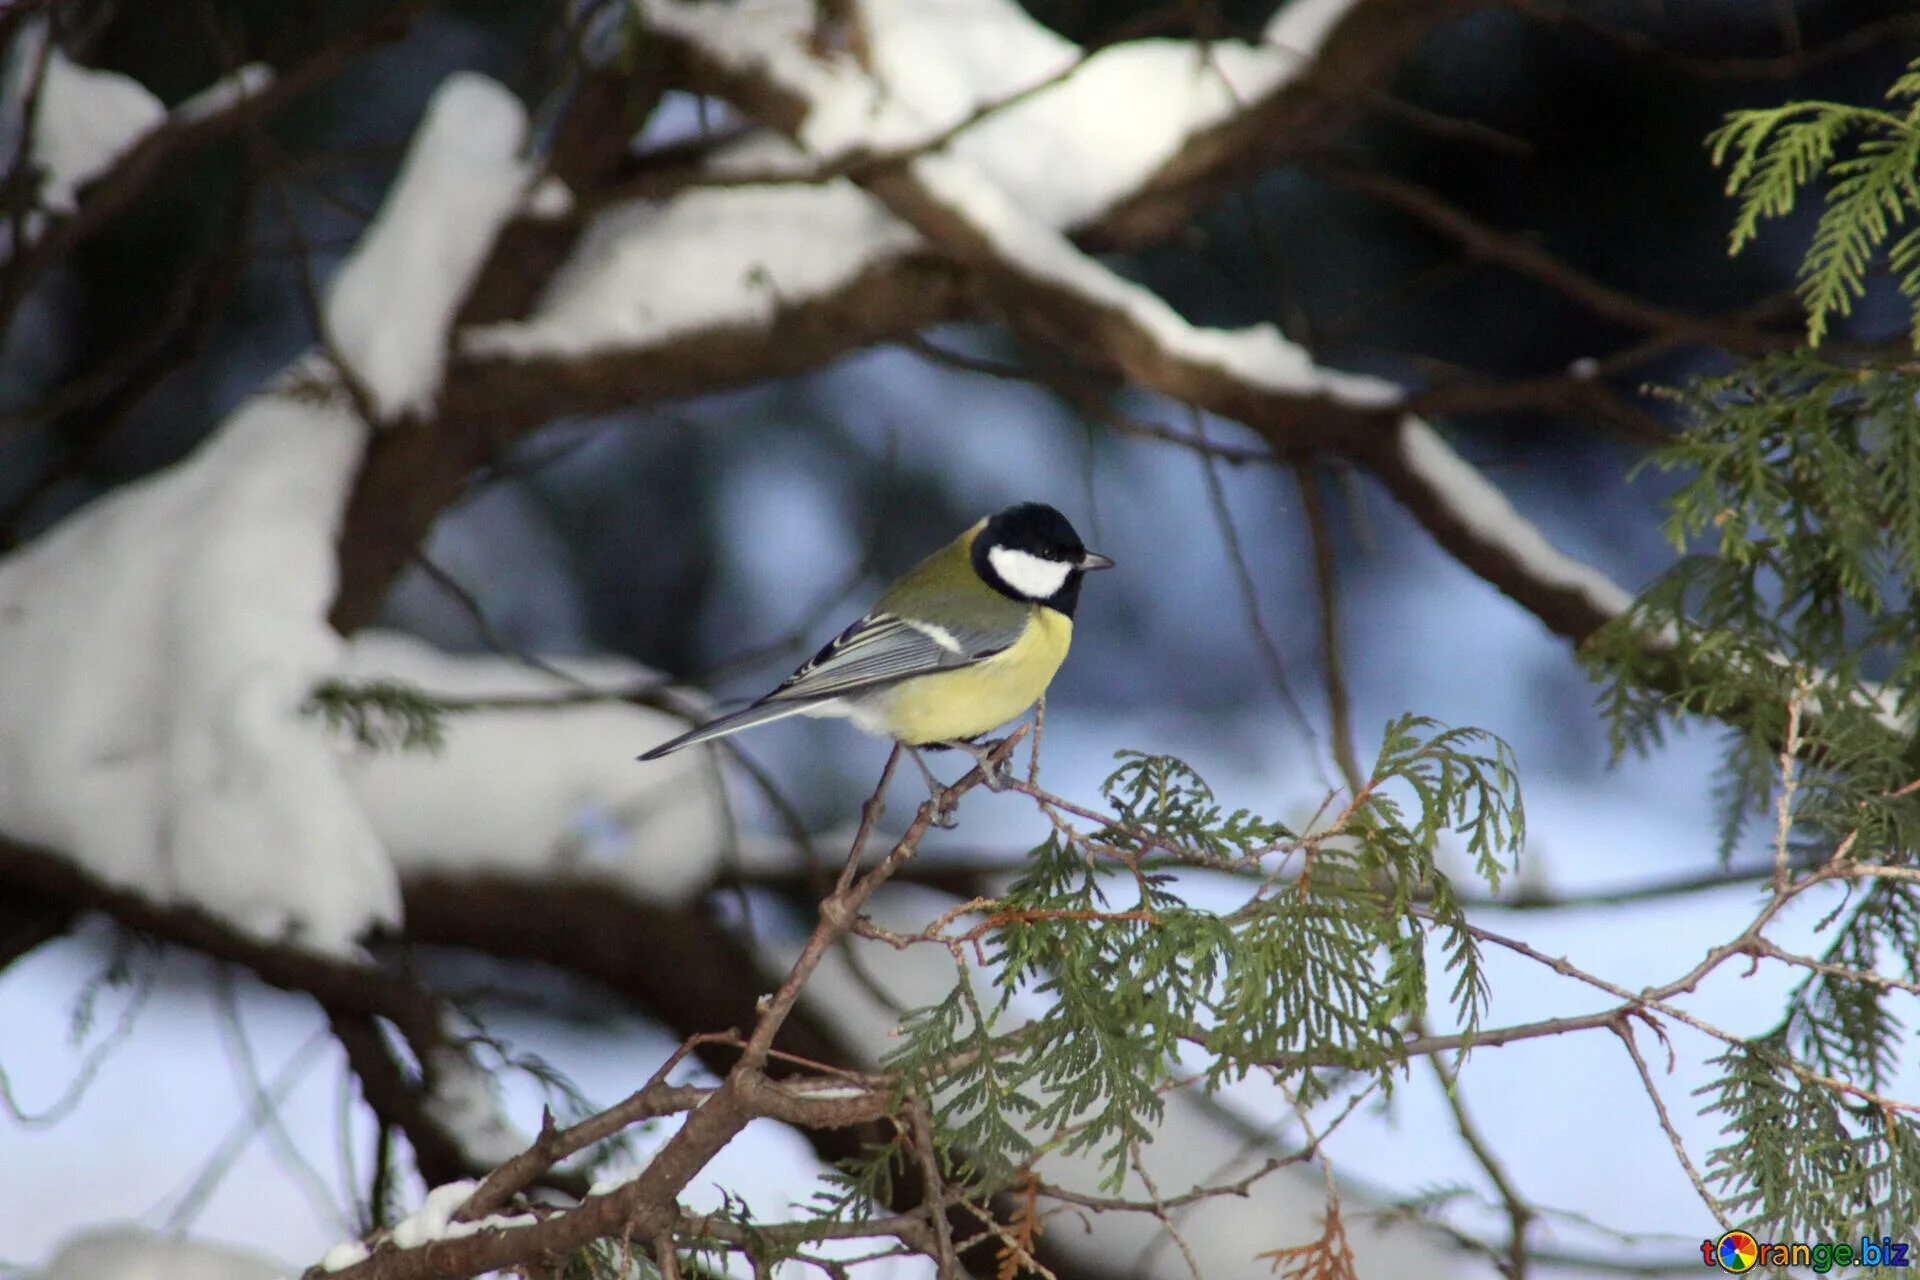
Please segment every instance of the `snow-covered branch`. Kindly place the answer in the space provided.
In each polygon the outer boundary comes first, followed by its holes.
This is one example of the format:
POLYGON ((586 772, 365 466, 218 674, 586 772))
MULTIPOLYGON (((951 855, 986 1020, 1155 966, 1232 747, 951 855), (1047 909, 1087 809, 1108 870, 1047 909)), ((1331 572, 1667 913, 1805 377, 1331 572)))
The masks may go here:
MULTIPOLYGON (((107 884, 209 912, 262 937, 344 955, 369 927, 399 924, 400 881, 390 850, 413 843, 405 825, 431 787, 415 787, 409 806, 382 806, 383 767, 349 760, 305 703, 318 683, 344 673, 394 669, 444 686, 473 678, 460 663, 398 644, 347 649, 326 618, 336 588, 336 535, 370 429, 341 389, 348 372, 380 416, 433 413, 452 317, 505 221, 523 202, 533 173, 521 156, 525 117, 518 102, 492 81, 457 75, 439 89, 383 210, 337 274, 324 308, 331 351, 306 355, 244 404, 186 461, 83 509, 0 566, 0 629, 13 659, 0 670, 0 829, 25 843, 62 851, 107 884)), ((529 854, 544 857, 565 829, 555 806, 620 802, 626 793, 560 773, 574 756, 558 755, 511 794, 522 803, 518 821, 551 824, 529 854), (544 779, 567 798, 536 805, 530 792, 544 779)), ((588 742, 582 725, 615 719, 634 740, 606 747, 607 760, 623 760, 676 722, 657 712, 576 708, 561 731, 588 742)), ((443 785, 468 777, 458 760, 432 774, 443 785)), ((712 819, 704 839, 686 831, 688 847, 713 849, 712 819)), ((463 727, 484 735, 495 721, 481 718, 463 727)))
MULTIPOLYGON (((444 390, 442 418, 413 434, 375 441, 347 515, 336 625, 362 626, 434 517, 501 445, 560 416, 698 394, 809 370, 844 354, 976 313, 964 274, 847 178, 807 181, 819 163, 780 138, 778 115, 736 141, 705 149, 690 178, 668 194, 622 191, 625 137, 612 130, 628 91, 590 75, 558 128, 555 169, 573 190, 574 213, 516 222, 482 279, 484 322, 466 326, 444 390), (702 229, 701 254, 722 264, 696 273, 681 270, 688 227, 702 229), (792 181, 740 187, 742 174, 793 173, 792 181)), ((1018 140, 1016 164, 1032 198, 1081 244, 1137 248, 1164 238, 1244 175, 1287 154, 1320 146, 1383 93, 1393 72, 1424 37, 1454 15, 1452 6, 1391 0, 1299 0, 1285 7, 1259 43, 1200 46, 1175 40, 1132 40, 1089 54, 1052 35, 1012 4, 888 6, 885 25, 865 19, 880 58, 900 61, 917 48, 964 47, 967 57, 936 76, 915 75, 930 123, 902 137, 910 145, 984 113, 952 134, 952 145, 973 148, 975 129, 1018 140), (1143 110, 1136 92, 1147 67, 1169 73, 1143 110), (1119 140, 1103 134, 1113 120, 1128 120, 1138 135, 1119 140)), ((782 1, 743 9, 759 25, 805 45, 814 8, 782 1)))
MULTIPOLYGON (((1151 391, 1241 422, 1262 435, 1279 454, 1312 448, 1349 458, 1376 474, 1451 553, 1564 634, 1580 640, 1624 608, 1629 595, 1604 575, 1557 550, 1427 424, 1403 410, 1404 395, 1390 382, 1324 368, 1270 325, 1226 331, 1192 325, 1149 289, 1124 279, 1073 243, 955 144, 855 171, 852 179, 950 260, 959 263, 989 288, 995 312, 1015 328, 1151 391)), ((744 41, 706 8, 667 0, 651 0, 645 10, 667 39, 677 42, 699 83, 715 86, 751 115, 784 123, 800 147, 847 148, 839 121, 862 112, 884 139, 924 137, 930 127, 879 72, 864 81, 844 66, 833 76, 815 73, 804 49, 783 48, 771 35, 744 41)))

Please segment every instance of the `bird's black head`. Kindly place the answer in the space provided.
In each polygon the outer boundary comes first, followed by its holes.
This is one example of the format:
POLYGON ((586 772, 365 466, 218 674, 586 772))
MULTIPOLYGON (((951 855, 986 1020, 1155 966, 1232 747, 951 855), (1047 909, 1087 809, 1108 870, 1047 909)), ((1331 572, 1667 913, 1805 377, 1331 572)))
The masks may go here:
POLYGON ((1018 600, 1044 604, 1071 618, 1074 612, 1082 579, 1086 571, 1111 567, 1113 561, 1088 550, 1068 520, 1053 507, 1038 503, 1025 503, 1005 509, 989 519, 971 546, 972 563, 982 579, 1001 593, 1018 600))

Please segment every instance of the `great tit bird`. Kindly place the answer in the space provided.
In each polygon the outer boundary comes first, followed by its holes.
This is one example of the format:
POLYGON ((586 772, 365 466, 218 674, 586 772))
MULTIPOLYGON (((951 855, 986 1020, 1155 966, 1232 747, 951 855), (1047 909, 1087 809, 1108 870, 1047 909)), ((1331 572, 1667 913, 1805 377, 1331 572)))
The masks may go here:
POLYGON ((643 761, 793 715, 846 717, 861 729, 914 747, 958 745, 986 763, 971 740, 1021 715, 1044 693, 1067 653, 1083 575, 1115 563, 1087 549, 1065 516, 1049 505, 1025 502, 980 521, 894 580, 867 615, 854 622, 771 692, 750 705, 659 745, 638 758, 643 761))

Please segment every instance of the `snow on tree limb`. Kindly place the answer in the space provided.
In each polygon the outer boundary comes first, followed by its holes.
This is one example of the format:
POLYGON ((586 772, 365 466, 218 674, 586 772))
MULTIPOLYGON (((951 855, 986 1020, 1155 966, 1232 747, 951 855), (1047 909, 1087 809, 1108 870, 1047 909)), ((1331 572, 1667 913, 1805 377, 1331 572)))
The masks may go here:
POLYGON ((1565 592, 1581 598, 1600 623, 1625 612, 1633 597, 1596 569, 1555 548, 1532 523, 1517 514, 1509 500, 1426 423, 1410 415, 1401 421, 1397 435, 1398 454, 1409 478, 1398 488, 1404 501, 1415 488, 1430 493, 1447 518, 1465 526, 1451 541, 1456 545, 1469 539, 1510 560, 1544 592, 1565 592))
POLYGON ((1285 6, 1262 42, 1146 38, 1085 49, 1050 30, 1010 0, 862 7, 863 58, 821 58, 814 49, 815 8, 790 0, 721 7, 647 0, 636 7, 651 27, 725 55, 810 104, 794 130, 805 154, 787 158, 786 169, 795 175, 823 163, 942 148, 978 167, 1034 217, 1061 229, 1092 223, 1171 163, 1196 135, 1240 115, 1308 71, 1323 41, 1360 0, 1319 0, 1285 6))
MULTIPOLYGON (((311 354, 240 407, 204 445, 175 467, 112 493, 0 564, 0 631, 13 658, 0 673, 0 824, 11 836, 64 851, 108 882, 137 889, 159 902, 191 902, 256 934, 341 953, 370 925, 398 922, 399 890, 392 864, 341 772, 332 742, 301 708, 314 684, 335 669, 341 642, 325 621, 336 583, 335 534, 369 429, 341 395, 336 372, 311 354)), ((336 279, 329 311, 335 344, 361 361, 354 375, 384 409, 430 399, 453 310, 527 181, 517 155, 525 124, 518 104, 494 83, 463 75, 438 91, 402 179, 362 246, 336 279)))
POLYGON ((912 233, 849 183, 692 190, 663 203, 636 201, 613 206, 591 222, 571 259, 551 278, 536 314, 528 320, 467 329, 461 347, 468 356, 572 356, 643 348, 723 326, 767 326, 784 305, 837 293, 875 264, 899 257, 915 247, 912 233))
POLYGON ((37 22, 14 46, 6 70, 6 115, 12 127, 28 112, 28 98, 33 96, 32 127, 14 135, 25 142, 24 159, 40 167, 40 201, 48 211, 71 214, 78 189, 110 169, 125 152, 166 120, 166 109, 144 85, 123 74, 78 66, 58 47, 44 47, 48 39, 45 22, 37 22))
MULTIPOLYGON (((468 305, 489 326, 469 325, 449 373, 439 418, 412 431, 376 438, 350 504, 341 544, 341 589, 332 617, 347 631, 368 622, 389 584, 432 521, 499 446, 562 416, 699 394, 806 371, 865 346, 907 338, 926 327, 974 314, 963 270, 924 247, 893 257, 876 256, 840 286, 808 295, 784 259, 759 261, 753 297, 738 279, 708 281, 717 293, 734 298, 690 324, 671 308, 635 319, 650 300, 613 297, 609 310, 561 316, 539 305, 555 268, 575 253, 579 223, 523 219, 510 228, 468 305), (763 307, 769 295, 775 305, 764 321, 720 322, 730 305, 763 307), (607 339, 604 331, 645 324, 659 336, 637 344, 607 339)), ((1310 41, 1319 41, 1311 74, 1296 76, 1222 120, 1189 132, 1181 146, 1102 218, 1072 229, 1077 241, 1102 248, 1138 247, 1164 239, 1253 168, 1319 144, 1377 96, 1415 46, 1457 10, 1425 0, 1355 0, 1349 4, 1289 4, 1266 34, 1267 44, 1296 55, 1310 41)), ((650 190, 656 217, 664 207, 657 185, 624 176, 626 79, 603 71, 590 73, 557 127, 552 161, 584 215, 650 190)), ((702 182, 732 180, 703 165, 668 182, 668 194, 702 182)))
MULTIPOLYGON (((113 171, 130 152, 163 130, 200 126, 260 95, 274 80, 273 71, 262 64, 247 64, 169 110, 142 83, 121 73, 78 65, 50 40, 45 20, 29 22, 10 48, 0 75, 0 138, 5 144, 0 170, 23 160, 39 169, 38 205, 45 213, 60 216, 76 213, 82 188, 113 171)), ((45 219, 37 213, 28 220, 29 240, 45 219)))
POLYGON ((1262 44, 1143 38, 1087 51, 1037 23, 1010 0, 897 6, 865 19, 871 77, 852 59, 823 59, 809 47, 816 9, 793 0, 742 5, 642 4, 644 20, 757 72, 810 104, 797 122, 799 148, 761 132, 717 149, 707 166, 718 186, 618 204, 598 215, 530 318, 467 331, 463 345, 470 355, 564 355, 643 345, 714 325, 766 318, 770 311, 834 292, 863 271, 905 256, 918 245, 913 233, 843 177, 819 177, 838 163, 859 168, 888 156, 941 149, 978 167, 1031 217, 1059 231, 1092 225, 1176 160, 1191 140, 1270 100, 1307 69, 1325 36, 1360 0, 1320 0, 1285 7, 1262 44), (696 241, 708 268, 695 277, 682 268, 687 241, 696 241))
MULTIPOLYGON (((1033 214, 950 146, 859 171, 852 178, 944 254, 984 280, 1009 323, 1151 390, 1243 422, 1281 451, 1311 446, 1347 456, 1378 474, 1409 505, 1447 549, 1561 632, 1578 639, 1624 609, 1629 595, 1604 575, 1557 550, 1501 494, 1422 421, 1400 410, 1401 392, 1384 380, 1326 369, 1268 325, 1232 332, 1191 325, 1152 291, 1120 277, 1033 214)), ((841 101, 864 101, 882 136, 923 134, 908 105, 876 84, 862 92, 841 78, 794 74, 794 55, 767 51, 764 44, 712 43, 710 9, 669 0, 647 0, 649 19, 662 15, 667 38, 680 41, 695 74, 721 84, 734 101, 760 118, 785 122, 802 144, 823 130, 808 129, 816 114, 835 121, 848 110, 841 101), (826 94, 834 106, 809 97, 826 94)))
MULTIPOLYGON (((796 146, 755 135, 717 150, 708 164, 717 181, 761 173, 769 185, 688 190, 667 200, 615 205, 593 226, 529 320, 467 330, 462 339, 468 369, 493 387, 517 380, 512 362, 534 360, 520 375, 545 383, 558 358, 641 353, 700 334, 781 323, 886 278, 895 261, 931 248, 1003 288, 1000 308, 1017 325, 1149 388, 1247 423, 1280 451, 1315 447, 1348 456, 1380 475, 1450 552, 1562 633, 1578 640, 1617 612, 1624 593, 1601 574, 1555 550, 1425 424, 1390 409, 1401 398, 1391 383, 1320 367, 1269 326, 1228 332, 1189 325, 1156 295, 1121 278, 1075 247, 1064 232, 1092 225, 1174 167, 1199 136, 1231 128, 1284 91, 1342 26, 1394 5, 1334 0, 1282 8, 1262 46, 1135 40, 1085 55, 1008 6, 971 38, 942 6, 879 10, 864 16, 871 74, 851 58, 824 59, 810 47, 814 8, 787 0, 734 8, 645 0, 643 18, 686 51, 694 74, 759 119, 794 132, 796 146), (1088 116, 1131 119, 1144 104, 1159 120, 1148 142, 1100 154, 1088 116), (693 226, 739 254, 696 286, 674 269, 693 226), (935 76, 898 74, 930 40, 957 49, 935 76), (1132 76, 1151 63, 1159 94, 1142 92, 1132 76), (1057 154, 1094 148, 1096 173, 1057 154), (1019 124, 1016 146, 1000 134, 1019 124), (1052 155, 1045 166, 1018 157, 1052 155)), ((645 361, 607 369, 609 380, 645 380, 645 361)), ((852 330, 848 348, 887 334, 852 330)))
POLYGON ((404 879, 440 875, 455 879, 495 876, 535 882, 563 870, 569 880, 621 888, 644 900, 673 906, 692 899, 714 884, 726 844, 725 818, 711 761, 698 751, 675 756, 644 769, 633 767, 634 754, 682 730, 683 719, 622 700, 619 694, 661 680, 657 673, 620 658, 569 659, 546 663, 543 671, 508 656, 447 654, 411 636, 369 628, 348 639, 337 673, 347 687, 391 681, 444 708, 438 750, 358 752, 346 767, 350 785, 404 879))
POLYGON ((517 99, 496 83, 474 74, 459 74, 444 80, 412 141, 398 179, 378 215, 341 268, 324 306, 329 337, 368 389, 383 419, 404 411, 429 413, 441 385, 447 340, 454 315, 508 217, 517 210, 533 183, 535 167, 521 155, 526 133, 525 113, 517 99))

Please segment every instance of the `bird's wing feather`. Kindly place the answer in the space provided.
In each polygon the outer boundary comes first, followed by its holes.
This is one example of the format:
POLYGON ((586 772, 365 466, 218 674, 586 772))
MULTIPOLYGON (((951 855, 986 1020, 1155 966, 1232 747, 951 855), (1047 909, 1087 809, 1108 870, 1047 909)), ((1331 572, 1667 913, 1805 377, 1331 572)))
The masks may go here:
POLYGON ((843 696, 857 694, 918 676, 968 666, 996 655, 1017 642, 1027 619, 1023 611, 1012 614, 1002 626, 976 624, 957 628, 943 627, 877 610, 851 625, 772 692, 751 705, 696 728, 643 754, 640 759, 651 760, 689 746, 726 736, 752 726, 796 714, 843 696))
POLYGON ((1024 617, 1005 628, 947 628, 888 613, 875 612, 853 623, 765 698, 762 703, 834 697, 940 671, 972 665, 1005 650, 1018 639, 1024 617))

